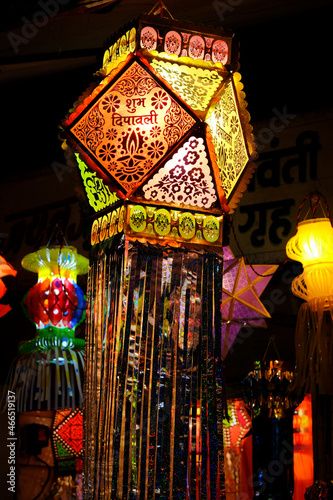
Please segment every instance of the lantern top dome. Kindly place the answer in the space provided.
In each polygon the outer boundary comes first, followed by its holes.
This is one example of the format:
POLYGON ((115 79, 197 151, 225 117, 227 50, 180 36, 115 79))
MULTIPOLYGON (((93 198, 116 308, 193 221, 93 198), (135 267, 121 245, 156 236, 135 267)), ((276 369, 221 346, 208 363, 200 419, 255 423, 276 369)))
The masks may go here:
POLYGON ((22 260, 21 264, 24 269, 40 274, 40 273, 51 272, 60 275, 67 272, 72 273, 76 275, 81 274, 87 274, 89 267, 89 262, 87 258, 77 253, 77 249, 72 246, 45 246, 32 253, 27 254, 22 260))

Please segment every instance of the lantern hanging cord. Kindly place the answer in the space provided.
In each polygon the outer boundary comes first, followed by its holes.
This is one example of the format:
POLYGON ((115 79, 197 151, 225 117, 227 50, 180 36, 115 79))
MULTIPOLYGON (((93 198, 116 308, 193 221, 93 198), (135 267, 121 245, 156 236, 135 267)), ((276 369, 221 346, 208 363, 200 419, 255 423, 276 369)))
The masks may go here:
MULTIPOLYGON (((241 255, 246 263, 257 276, 262 277, 269 277, 274 275, 275 271, 271 273, 265 274, 258 273, 252 264, 248 262, 248 258, 245 255, 240 245, 237 237, 235 231, 232 218, 229 218, 231 230, 238 249, 241 255)), ((282 263, 281 265, 284 265, 288 260, 289 259, 285 259, 282 263)))
POLYGON ((53 241, 54 241, 59 244, 59 245, 62 249, 63 246, 69 246, 62 229, 58 223, 56 223, 54 228, 51 234, 46 246, 48 247, 52 246, 53 241))
POLYGON ((267 346, 263 357, 262 360, 264 363, 266 360, 266 359, 268 352, 270 346, 272 346, 274 349, 277 356, 277 359, 281 359, 280 354, 276 345, 275 338, 274 334, 273 336, 272 334, 269 338, 267 346))
POLYGON ((313 219, 322 216, 331 220, 331 216, 330 209, 328 203, 326 199, 319 191, 314 191, 305 196, 298 209, 297 214, 297 223, 307 220, 309 218, 313 219))

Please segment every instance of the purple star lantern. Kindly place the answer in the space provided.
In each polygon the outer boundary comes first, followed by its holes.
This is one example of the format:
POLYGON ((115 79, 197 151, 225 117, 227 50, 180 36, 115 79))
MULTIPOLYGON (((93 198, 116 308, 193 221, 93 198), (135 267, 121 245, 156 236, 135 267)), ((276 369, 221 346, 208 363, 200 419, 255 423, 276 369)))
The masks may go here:
POLYGON ((230 247, 224 247, 224 263, 222 305, 223 330, 222 335, 222 348, 223 358, 225 359, 230 349, 234 343, 240 330, 242 327, 263 328, 267 327, 265 319, 271 317, 264 305, 259 298, 267 286, 278 266, 272 264, 246 265, 243 257, 239 258, 235 258, 230 247))

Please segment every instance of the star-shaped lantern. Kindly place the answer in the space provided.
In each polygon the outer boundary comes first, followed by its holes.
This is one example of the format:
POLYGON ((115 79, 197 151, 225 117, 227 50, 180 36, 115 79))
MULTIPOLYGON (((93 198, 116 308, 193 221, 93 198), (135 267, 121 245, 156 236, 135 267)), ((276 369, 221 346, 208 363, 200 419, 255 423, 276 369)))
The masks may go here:
POLYGON ((254 143, 240 74, 236 72, 238 64, 232 35, 202 33, 174 20, 161 2, 148 15, 144 15, 110 43, 104 54, 103 66, 99 73, 102 79, 92 92, 78 101, 63 124, 68 143, 76 152, 76 158, 91 205, 96 212, 107 205, 116 207, 108 220, 97 220, 92 233, 92 245, 102 242, 102 237, 110 237, 110 226, 120 226, 117 231, 136 238, 186 242, 198 244, 222 245, 222 214, 235 208, 253 171, 254 143), (98 194, 95 185, 105 182, 102 193, 98 194), (121 205, 125 205, 122 211, 116 209, 121 205))
POLYGON ((223 287, 222 304, 223 330, 223 356, 226 357, 227 353, 234 342, 242 326, 261 327, 266 327, 265 318, 271 318, 269 313, 259 298, 271 279, 278 266, 269 264, 257 265, 246 265, 243 257, 239 258, 235 258, 229 246, 224 248, 224 264, 223 287))

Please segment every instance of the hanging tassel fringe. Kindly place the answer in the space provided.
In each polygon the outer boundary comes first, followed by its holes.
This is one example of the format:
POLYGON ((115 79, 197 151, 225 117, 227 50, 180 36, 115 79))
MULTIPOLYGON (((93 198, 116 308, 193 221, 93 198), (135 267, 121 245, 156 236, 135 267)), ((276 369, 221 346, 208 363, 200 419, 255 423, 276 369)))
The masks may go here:
POLYGON ((83 403, 83 392, 82 388, 84 364, 83 350, 79 350, 75 351, 71 349, 63 350, 57 347, 44 351, 37 351, 17 357, 12 366, 8 379, 7 388, 15 393, 17 411, 22 412, 34 410, 55 410, 59 408, 74 408, 81 407, 83 403))
POLYGON ((120 242, 118 246, 104 246, 95 256, 88 280, 88 295, 85 391, 85 454, 84 495, 87 499, 107 498, 120 499, 188 498, 207 499, 224 498, 224 471, 222 419, 225 414, 225 395, 221 356, 221 333, 222 261, 218 255, 181 249, 169 249, 135 243, 127 247, 120 242))

